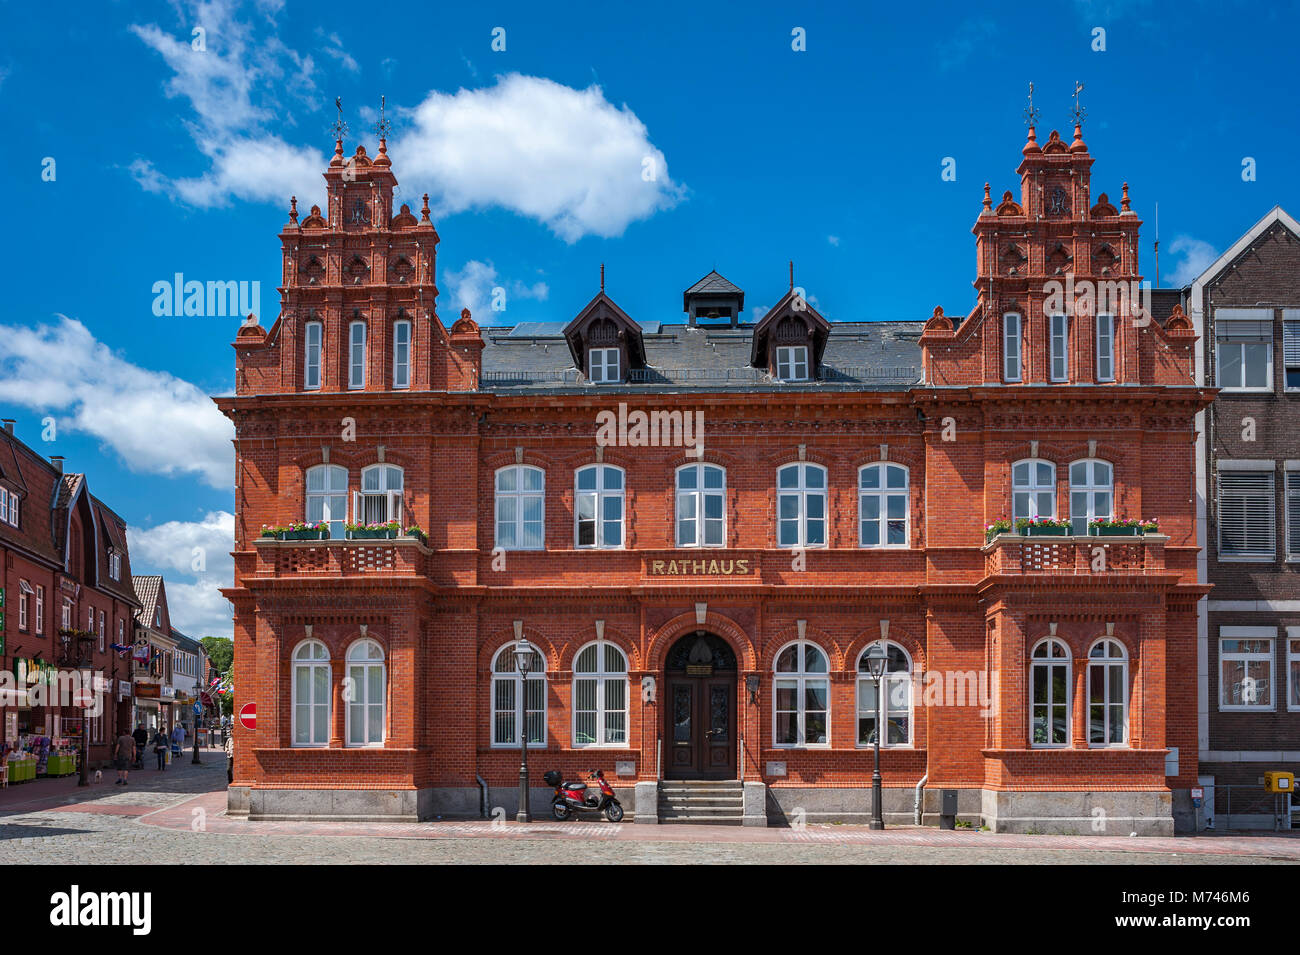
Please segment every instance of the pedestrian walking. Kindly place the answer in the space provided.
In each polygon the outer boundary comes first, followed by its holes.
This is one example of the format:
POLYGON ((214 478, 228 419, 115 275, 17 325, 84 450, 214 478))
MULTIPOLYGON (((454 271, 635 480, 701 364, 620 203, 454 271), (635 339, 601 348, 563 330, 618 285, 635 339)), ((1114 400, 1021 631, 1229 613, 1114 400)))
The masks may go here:
POLYGON ((183 724, 177 723, 174 728, 171 736, 173 755, 178 757, 182 750, 186 732, 183 724))
POLYGON ((131 735, 135 744, 134 759, 134 768, 142 770, 145 768, 143 763, 145 751, 149 740, 149 735, 143 723, 141 721, 131 735))
POLYGON ((153 747, 157 760, 157 768, 165 771, 167 752, 169 745, 165 728, 160 726, 155 733, 153 740, 153 747))
POLYGON ((117 785, 127 785, 130 764, 135 754, 136 744, 134 738, 123 728, 115 743, 114 752, 114 764, 118 774, 117 785))

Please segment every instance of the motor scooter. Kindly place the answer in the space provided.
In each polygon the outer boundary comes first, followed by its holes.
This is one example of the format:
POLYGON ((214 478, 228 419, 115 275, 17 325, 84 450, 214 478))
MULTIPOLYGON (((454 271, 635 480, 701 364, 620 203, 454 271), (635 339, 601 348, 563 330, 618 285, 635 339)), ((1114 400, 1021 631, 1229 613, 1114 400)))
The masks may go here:
POLYGON ((560 821, 566 821, 576 813, 591 812, 604 815, 608 821, 616 823, 622 820, 624 812, 612 788, 605 779, 602 769, 591 771, 586 778, 597 781, 599 793, 589 792, 586 783, 579 781, 564 781, 560 773, 553 770, 544 774, 543 778, 547 785, 554 787, 552 810, 554 818, 560 821))

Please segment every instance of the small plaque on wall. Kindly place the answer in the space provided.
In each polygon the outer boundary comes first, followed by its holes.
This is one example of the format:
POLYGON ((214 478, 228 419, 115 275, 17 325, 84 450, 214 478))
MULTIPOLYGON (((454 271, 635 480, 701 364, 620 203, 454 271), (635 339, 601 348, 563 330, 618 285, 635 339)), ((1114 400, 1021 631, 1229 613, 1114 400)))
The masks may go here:
POLYGON ((785 762, 773 762, 769 761, 766 765, 766 775, 770 777, 785 777, 787 774, 787 767, 785 762))
POLYGON ((636 772, 635 767, 635 762, 631 760, 625 760, 623 761, 616 761, 615 767, 616 775, 620 777, 628 777, 635 776, 636 772))

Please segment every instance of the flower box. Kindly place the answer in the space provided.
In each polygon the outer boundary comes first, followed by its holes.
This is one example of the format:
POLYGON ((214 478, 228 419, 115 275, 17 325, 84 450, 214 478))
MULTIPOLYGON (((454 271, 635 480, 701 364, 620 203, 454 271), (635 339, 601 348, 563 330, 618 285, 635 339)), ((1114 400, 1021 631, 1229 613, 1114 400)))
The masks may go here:
POLYGON ((391 528, 381 528, 377 529, 356 529, 347 531, 347 538, 355 540, 370 539, 394 539, 396 536, 396 530, 391 528))
POLYGON ((1058 526, 1029 524, 1023 528, 1022 532, 1024 536, 1043 536, 1064 537, 1069 535, 1070 529, 1068 526, 1058 526))
POLYGON ((277 538, 280 540, 319 540, 328 538, 328 531, 316 529, 305 529, 303 530, 286 530, 277 532, 277 538))
POLYGON ((1118 537, 1119 536, 1140 536, 1144 531, 1137 525, 1130 526, 1094 526, 1091 530, 1095 536, 1118 537))

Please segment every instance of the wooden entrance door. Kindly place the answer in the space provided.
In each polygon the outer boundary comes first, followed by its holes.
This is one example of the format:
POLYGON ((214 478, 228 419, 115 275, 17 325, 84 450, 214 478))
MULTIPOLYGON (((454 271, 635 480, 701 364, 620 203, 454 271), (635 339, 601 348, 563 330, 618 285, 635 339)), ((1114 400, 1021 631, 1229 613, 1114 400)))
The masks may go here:
POLYGON ((735 731, 736 713, 736 677, 734 673, 714 676, 690 676, 674 673, 667 674, 667 703, 665 707, 666 777, 678 779, 736 779, 737 740, 735 731))

